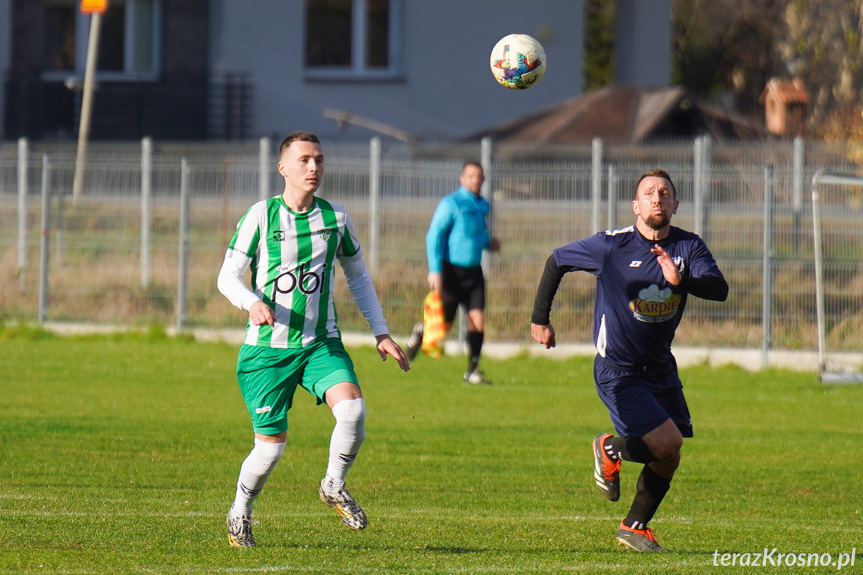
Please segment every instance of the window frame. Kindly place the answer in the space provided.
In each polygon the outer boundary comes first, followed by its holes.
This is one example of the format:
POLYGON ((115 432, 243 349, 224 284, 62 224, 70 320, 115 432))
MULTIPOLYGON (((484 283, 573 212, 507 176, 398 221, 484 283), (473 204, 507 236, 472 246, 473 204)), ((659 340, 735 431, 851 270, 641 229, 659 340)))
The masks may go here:
MULTIPOLYGON (((402 37, 404 0, 389 0, 388 33, 388 66, 384 68, 370 68, 366 64, 368 25, 367 20, 367 0, 352 0, 352 24, 351 65, 347 67, 309 66, 305 64, 305 51, 303 55, 303 79, 310 81, 371 81, 395 81, 403 79, 402 37)), ((308 33, 307 16, 304 2, 303 7, 303 50, 305 50, 306 38, 308 33)))
MULTIPOLYGON (((161 57, 161 28, 159 24, 161 20, 162 0, 152 0, 152 19, 150 29, 151 48, 150 53, 151 66, 147 71, 134 71, 135 20, 137 12, 134 5, 138 2, 147 0, 125 0, 124 38, 124 55, 123 70, 100 70, 97 63, 95 74, 95 80, 112 81, 154 81, 159 78, 161 57)), ((44 70, 42 74, 43 80, 60 80, 73 84, 83 81, 86 70, 86 64, 91 23, 91 15, 80 12, 77 0, 74 7, 75 13, 75 70, 44 70)), ((109 2, 108 10, 112 9, 109 2)))

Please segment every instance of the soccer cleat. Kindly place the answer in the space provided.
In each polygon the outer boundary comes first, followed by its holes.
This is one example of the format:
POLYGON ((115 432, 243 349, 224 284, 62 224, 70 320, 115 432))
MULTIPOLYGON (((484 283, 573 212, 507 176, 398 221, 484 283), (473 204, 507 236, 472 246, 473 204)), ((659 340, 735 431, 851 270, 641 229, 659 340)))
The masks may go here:
POLYGON ((486 379, 481 371, 475 369, 472 371, 464 374, 464 382, 468 384, 475 385, 491 385, 491 381, 486 379))
POLYGON ((421 347, 423 336, 423 323, 417 323, 413 328, 412 332, 406 343, 406 354, 409 361, 413 361, 421 347))
POLYGON ((622 522, 618 530, 616 537, 619 545, 628 547, 639 552, 665 552, 669 550, 659 545, 653 532, 648 528, 636 530, 628 527, 622 522))
POLYGON ((354 530, 362 530, 369 524, 364 511, 350 494, 343 483, 339 487, 335 487, 330 479, 329 483, 325 477, 321 483, 319 493, 321 501, 335 509, 341 517, 344 524, 354 530))
POLYGON ((228 539, 231 546, 238 547, 257 547, 252 532, 252 523, 249 517, 245 516, 232 516, 230 510, 226 519, 228 530, 228 539))
POLYGON ((596 483, 601 493, 609 500, 613 502, 618 500, 620 496, 620 488, 619 473, 621 465, 621 461, 613 461, 608 455, 603 447, 605 441, 611 434, 598 434, 592 442, 595 466, 594 475, 596 483))

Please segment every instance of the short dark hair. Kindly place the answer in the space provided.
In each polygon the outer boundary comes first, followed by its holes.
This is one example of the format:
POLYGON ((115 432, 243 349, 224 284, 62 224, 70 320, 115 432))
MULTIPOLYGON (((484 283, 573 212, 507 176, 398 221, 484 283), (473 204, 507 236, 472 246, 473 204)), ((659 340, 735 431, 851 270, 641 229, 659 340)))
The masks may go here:
POLYGON ((313 133, 305 131, 297 131, 285 137, 280 146, 279 153, 280 157, 284 152, 293 142, 298 141, 309 142, 320 145, 320 142, 317 136, 313 133))
POLYGON ((468 161, 467 161, 463 164, 461 172, 463 173, 465 169, 469 166, 474 166, 484 171, 482 165, 478 161, 470 160, 468 161))
POLYGON ((677 199, 676 187, 667 171, 659 168, 655 168, 647 171, 641 175, 636 184, 634 194, 634 196, 637 200, 637 191, 641 181, 648 177, 655 177, 662 178, 668 181, 670 185, 675 199, 677 199))

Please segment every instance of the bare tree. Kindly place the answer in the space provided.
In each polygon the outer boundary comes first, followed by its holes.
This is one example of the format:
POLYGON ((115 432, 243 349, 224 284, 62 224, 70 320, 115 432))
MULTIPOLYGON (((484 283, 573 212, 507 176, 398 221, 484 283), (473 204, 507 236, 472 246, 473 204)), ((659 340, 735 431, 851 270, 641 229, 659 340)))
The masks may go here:
POLYGON ((778 51, 790 74, 802 78, 811 93, 809 125, 819 134, 830 139, 844 140, 861 131, 861 90, 863 83, 863 6, 859 0, 788 0, 783 20, 788 33, 777 41, 778 51))
POLYGON ((674 70, 675 80, 693 90, 698 96, 709 97, 724 93, 734 95, 734 106, 742 112, 755 113, 759 110, 758 98, 768 79, 776 73, 777 61, 773 47, 776 37, 784 31, 782 16, 787 0, 777 0, 675 0, 673 4, 675 55, 674 70))

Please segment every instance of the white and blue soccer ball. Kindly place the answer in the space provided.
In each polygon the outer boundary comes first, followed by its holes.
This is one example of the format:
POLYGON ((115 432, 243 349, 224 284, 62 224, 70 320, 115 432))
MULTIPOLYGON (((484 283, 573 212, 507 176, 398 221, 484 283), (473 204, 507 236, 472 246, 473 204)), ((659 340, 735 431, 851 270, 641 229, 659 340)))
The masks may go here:
POLYGON ((496 81, 507 88, 516 89, 526 89, 537 83, 545 75, 546 65, 546 56, 542 45, 534 38, 526 34, 511 34, 502 38, 495 46, 491 53, 490 62, 491 71, 496 81))

